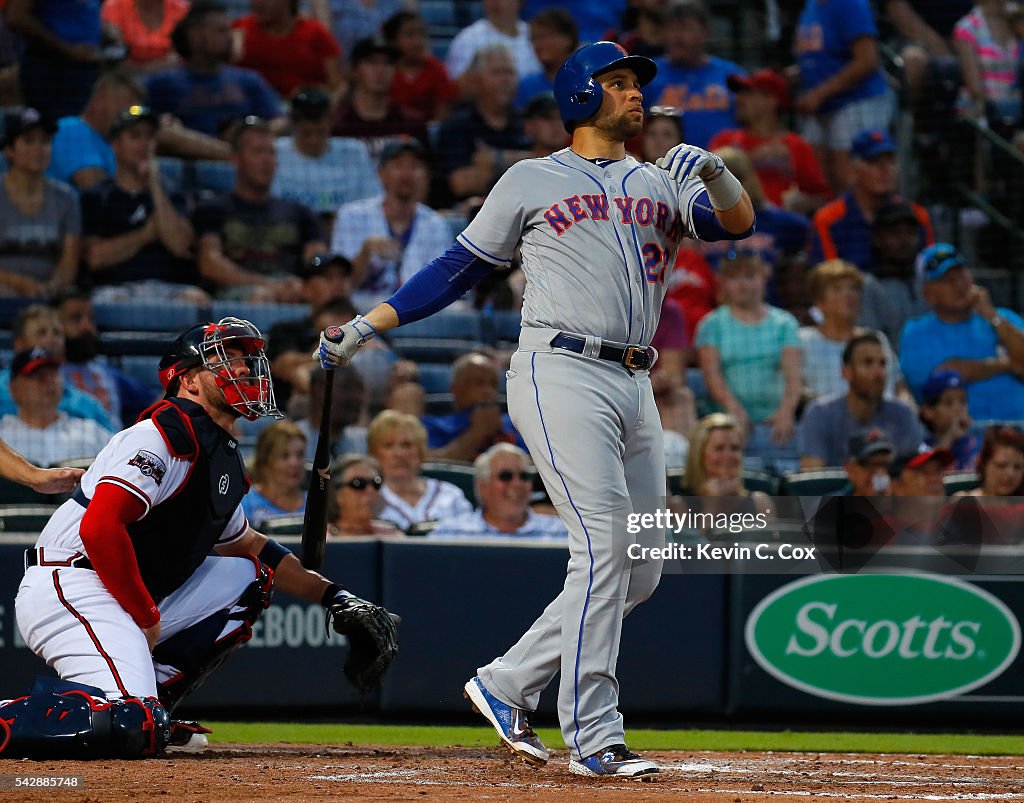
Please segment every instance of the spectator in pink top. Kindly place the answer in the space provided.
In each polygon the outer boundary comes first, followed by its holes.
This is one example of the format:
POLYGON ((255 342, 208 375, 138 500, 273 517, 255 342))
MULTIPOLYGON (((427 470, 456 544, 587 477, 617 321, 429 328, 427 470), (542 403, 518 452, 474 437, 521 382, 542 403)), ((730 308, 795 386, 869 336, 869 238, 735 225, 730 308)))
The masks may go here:
POLYGON ((1021 12, 1018 3, 1008 3, 1004 0, 978 0, 974 8, 957 22, 953 34, 954 43, 964 77, 961 99, 964 112, 976 118, 984 118, 988 106, 1004 117, 1009 110, 1011 116, 1019 117, 1020 95, 1016 77, 1022 45, 1013 28, 1021 12))

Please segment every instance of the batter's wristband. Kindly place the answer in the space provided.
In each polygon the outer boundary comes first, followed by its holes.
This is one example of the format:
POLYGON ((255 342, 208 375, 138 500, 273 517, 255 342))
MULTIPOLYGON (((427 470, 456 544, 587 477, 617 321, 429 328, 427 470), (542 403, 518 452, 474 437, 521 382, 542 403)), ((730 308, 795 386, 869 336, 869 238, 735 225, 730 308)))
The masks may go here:
POLYGON ((726 168, 719 176, 705 181, 705 187, 712 205, 717 210, 722 211, 730 209, 735 206, 742 196, 743 188, 739 180, 726 168))
POLYGON ((257 557, 259 561, 275 571, 284 558, 291 554, 290 550, 274 540, 268 538, 267 542, 257 557))

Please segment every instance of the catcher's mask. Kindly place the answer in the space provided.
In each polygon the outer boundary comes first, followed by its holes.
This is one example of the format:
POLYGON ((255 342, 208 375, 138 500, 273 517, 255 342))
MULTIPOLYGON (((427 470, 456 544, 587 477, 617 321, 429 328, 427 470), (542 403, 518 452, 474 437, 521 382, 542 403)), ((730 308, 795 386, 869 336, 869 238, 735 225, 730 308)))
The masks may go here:
POLYGON ((232 317, 226 317, 215 323, 202 324, 192 327, 177 338, 171 348, 161 360, 159 367, 160 380, 167 398, 177 393, 179 377, 193 368, 203 367, 211 371, 228 404, 240 415, 251 421, 263 416, 283 417, 276 406, 269 362, 264 351, 264 339, 255 325, 248 321, 232 317))

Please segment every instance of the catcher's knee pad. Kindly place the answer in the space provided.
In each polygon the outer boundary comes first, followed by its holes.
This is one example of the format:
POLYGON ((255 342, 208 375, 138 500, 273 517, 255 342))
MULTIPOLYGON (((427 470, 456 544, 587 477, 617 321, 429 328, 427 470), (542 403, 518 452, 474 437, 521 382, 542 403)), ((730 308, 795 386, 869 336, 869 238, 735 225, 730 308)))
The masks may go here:
POLYGON ((157 685, 159 698, 170 712, 227 659, 232 652, 250 640, 252 636, 252 627, 270 603, 273 587, 273 570, 258 561, 254 560, 257 577, 242 593, 236 603, 230 608, 219 611, 191 625, 158 645, 154 651, 154 662, 175 668, 177 672, 157 685))
POLYGON ((165 708, 154 698, 130 698, 113 701, 103 699, 101 690, 87 686, 48 679, 39 679, 30 694, 16 699, 0 707, 0 758, 62 759, 141 758, 160 754, 167 745, 170 733, 170 717, 165 708))

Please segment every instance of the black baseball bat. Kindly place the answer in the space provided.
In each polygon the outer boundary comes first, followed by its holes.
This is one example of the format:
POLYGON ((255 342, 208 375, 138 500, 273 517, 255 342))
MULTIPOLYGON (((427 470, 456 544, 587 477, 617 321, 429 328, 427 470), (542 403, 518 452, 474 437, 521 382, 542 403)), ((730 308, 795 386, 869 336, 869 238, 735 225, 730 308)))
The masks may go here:
MULTIPOLYGON (((301 540, 301 563, 306 569, 318 570, 323 562, 327 532, 327 507, 330 482, 331 450, 330 415, 333 391, 334 369, 327 369, 325 373, 325 385, 321 413, 321 418, 311 477, 306 499, 301 540)), ((326 337, 333 342, 340 342, 342 338, 340 327, 331 327, 325 330, 326 337)))

